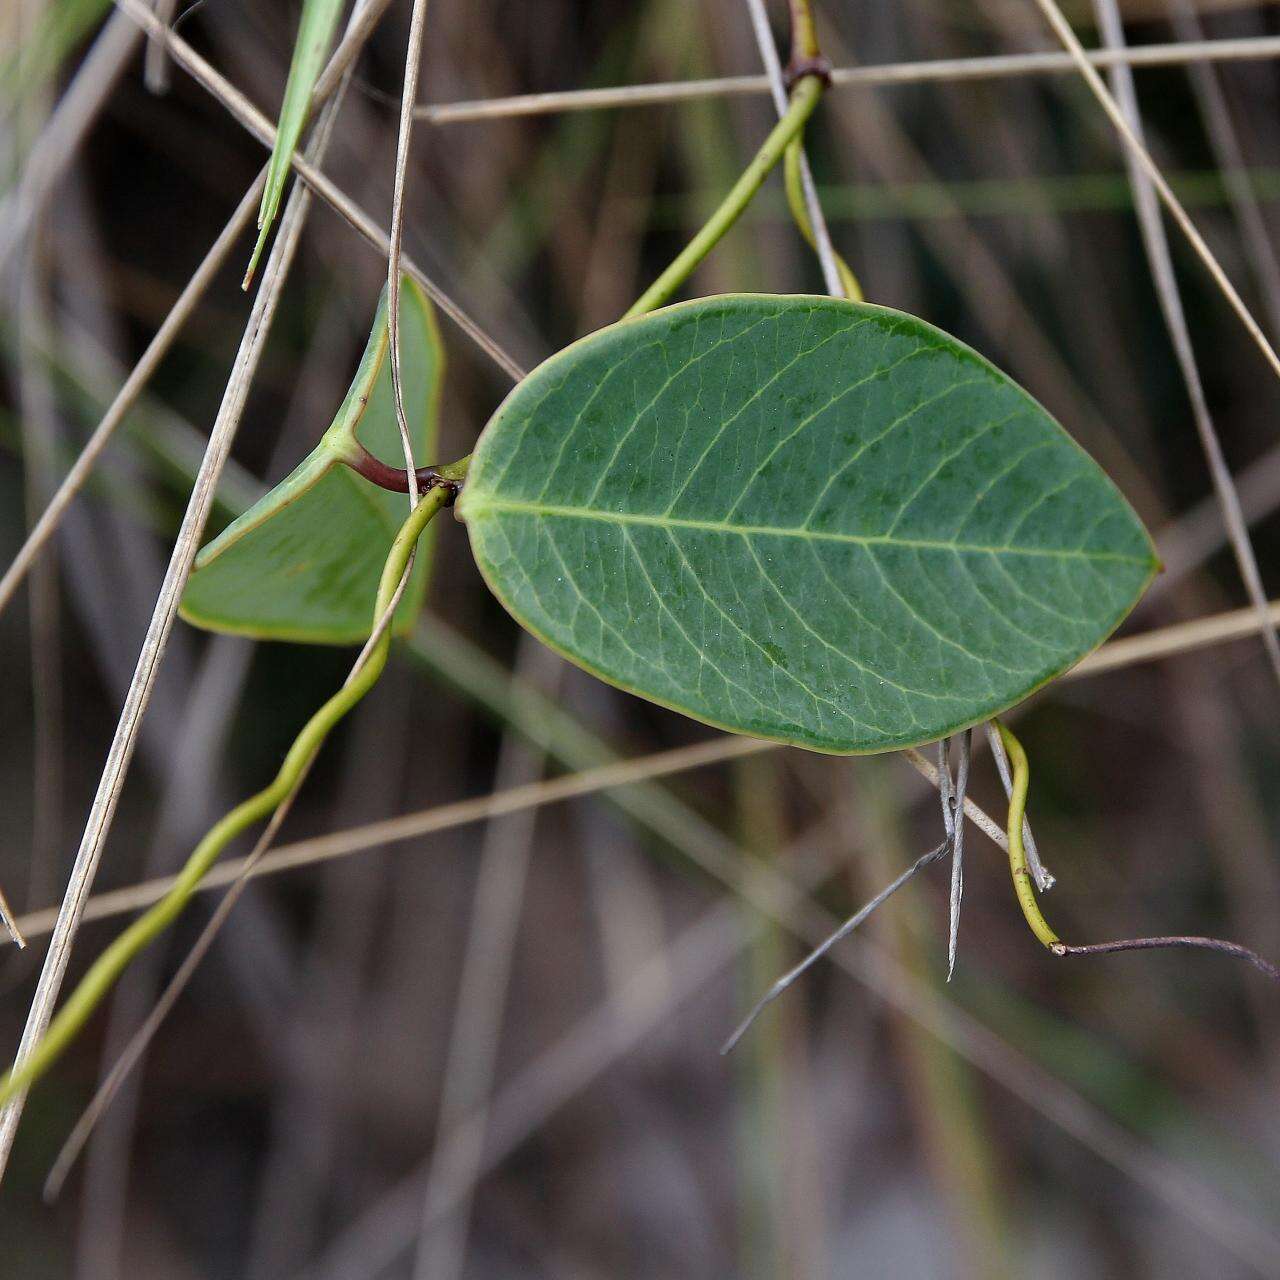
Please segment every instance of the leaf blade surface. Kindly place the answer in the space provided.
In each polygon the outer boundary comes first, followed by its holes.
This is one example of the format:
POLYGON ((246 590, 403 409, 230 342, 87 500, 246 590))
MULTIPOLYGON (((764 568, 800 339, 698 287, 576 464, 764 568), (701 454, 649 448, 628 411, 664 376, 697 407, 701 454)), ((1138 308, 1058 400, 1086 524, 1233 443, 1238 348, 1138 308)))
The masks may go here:
POLYGON ((1157 566, 1147 532, 1109 479, 1034 400, 975 352, 924 322, 891 310, 832 299, 743 295, 684 303, 594 334, 547 361, 509 396, 481 437, 459 505, 477 563, 501 601, 526 628, 605 680, 720 727, 831 752, 872 752, 933 740, 1019 701, 1102 642, 1131 608, 1157 566))
MULTIPOLYGON (((407 513, 407 496, 382 490, 352 472, 342 461, 344 447, 353 437, 390 466, 404 466, 390 379, 385 291, 359 368, 334 420, 317 446, 291 473, 201 550, 182 602, 182 617, 201 628, 255 637, 309 643, 356 644, 368 637, 378 581, 392 542, 407 513)), ((431 305, 416 283, 406 278, 401 289, 401 337, 406 411, 418 460, 434 458, 444 357, 431 305)), ((420 542, 411 579, 394 617, 397 635, 410 627, 425 597, 433 534, 429 527, 420 542)))

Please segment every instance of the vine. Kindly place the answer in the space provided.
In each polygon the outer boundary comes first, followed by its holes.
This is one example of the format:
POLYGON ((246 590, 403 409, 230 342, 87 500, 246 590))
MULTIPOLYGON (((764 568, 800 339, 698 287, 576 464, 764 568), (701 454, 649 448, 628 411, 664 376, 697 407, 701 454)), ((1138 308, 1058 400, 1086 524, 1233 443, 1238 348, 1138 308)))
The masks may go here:
MULTIPOLYGON (((736 295, 666 305, 736 221, 780 161, 790 210, 802 236, 817 247, 801 184, 801 139, 829 80, 807 0, 793 0, 788 108, 704 226, 617 323, 563 350, 523 379, 490 420, 473 453, 448 464, 397 469, 380 456, 402 441, 407 462, 432 438, 443 368, 429 303, 393 272, 355 381, 329 432, 291 476, 201 552, 183 610, 198 625, 256 635, 366 644, 347 682, 305 724, 271 784, 227 813, 199 843, 170 891, 102 952, 29 1057, 0 1080, 0 1104, 24 1091, 49 1069, 137 953, 172 924, 231 840, 287 803, 333 728, 379 680, 405 603, 410 617, 424 582, 411 589, 416 546, 434 517, 456 500, 478 568, 497 598, 526 630, 603 680, 721 728, 839 755, 881 752, 964 735, 955 784, 942 747, 939 774, 946 837, 767 993, 725 1047, 735 1044, 759 1012, 914 873, 952 853, 952 964, 962 881, 961 853, 969 726, 993 720, 1012 767, 1007 840, 1015 895, 1033 935, 1059 957, 1179 945, 1243 957, 1274 979, 1280 972, 1245 947, 1208 938, 1164 937, 1080 946, 1064 944, 1042 916, 1023 839, 1030 769, 1021 743, 997 716, 1076 663, 1121 623, 1159 567, 1148 534, 1115 485, 1028 394, 968 347, 917 318, 865 303, 854 271, 836 256, 846 299, 736 295), (311 616, 277 583, 299 579, 300 565, 282 565, 283 530, 329 529, 350 512, 341 574, 306 583, 311 616), (367 523, 359 554, 383 558, 371 611, 349 591, 357 519, 367 523), (402 523, 375 491, 422 496, 402 523)), ((307 83, 289 101, 307 100, 320 59, 312 55, 307 83)), ((271 223, 268 199, 255 259, 271 223)))

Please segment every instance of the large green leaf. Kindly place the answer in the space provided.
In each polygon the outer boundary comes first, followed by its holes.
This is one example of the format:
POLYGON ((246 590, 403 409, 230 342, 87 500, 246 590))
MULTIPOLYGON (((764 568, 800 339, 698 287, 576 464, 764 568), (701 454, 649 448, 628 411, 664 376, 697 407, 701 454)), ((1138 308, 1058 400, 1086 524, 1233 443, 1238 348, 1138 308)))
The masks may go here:
POLYGON ((968 347, 918 319, 884 308, 818 297, 726 296, 676 306, 598 332, 545 362, 512 392, 481 436, 459 506, 477 562, 493 591, 520 623, 580 665, 625 689, 724 728, 834 753, 875 752, 933 740, 1017 702, 1097 646, 1130 610, 1158 566, 1150 538, 1110 480, 1029 395, 968 347))
MULTIPOLYGON (((354 438, 389 465, 405 465, 391 387, 385 290, 360 367, 336 418, 315 449, 288 476, 200 552, 181 607, 184 618, 200 627, 262 638, 338 644, 357 643, 368 637, 379 576, 392 542, 407 513, 407 497, 378 488, 356 474, 342 462, 354 438)), ((413 280, 402 280, 400 336, 406 412, 419 463, 433 461, 444 360, 431 304, 413 280)), ((396 612, 395 629, 402 633, 413 621, 425 591, 431 529, 422 538, 411 581, 396 612)))

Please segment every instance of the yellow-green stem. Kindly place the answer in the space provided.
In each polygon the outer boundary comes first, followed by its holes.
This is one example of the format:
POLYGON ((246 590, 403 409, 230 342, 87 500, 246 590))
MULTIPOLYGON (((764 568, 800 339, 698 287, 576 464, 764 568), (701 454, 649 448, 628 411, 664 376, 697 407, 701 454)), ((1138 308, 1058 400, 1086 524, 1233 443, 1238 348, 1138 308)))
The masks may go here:
MULTIPOLYGON (((787 147, 784 159, 784 183, 787 201, 794 221, 809 246, 817 252, 817 242, 807 209, 801 173, 802 136, 798 135, 787 147)), ((837 272, 846 297, 854 301, 864 301, 864 294, 859 281, 847 262, 833 247, 832 252, 837 272)))
MULTIPOLYGON (((32 1086, 64 1051, 134 957, 177 918, 231 840, 258 821, 266 818, 286 799, 331 730, 376 683, 386 665, 391 629, 385 629, 358 672, 311 717, 292 745, 275 779, 269 786, 230 811, 200 841, 169 892, 147 912, 122 932, 96 961, 56 1016, 29 1059, 0 1079, 0 1105, 32 1086)), ((384 565, 373 615, 374 627, 389 607, 416 543, 429 521, 448 502, 449 492, 443 487, 430 489, 400 529, 384 565)))
POLYGON ((1013 779, 1008 812, 1008 830, 1009 859, 1016 896, 1028 925, 1038 940, 1052 951, 1061 946, 1060 939, 1047 923, 1039 909, 1023 843, 1023 829, 1029 785, 1029 765, 1025 751, 1019 741, 1002 721, 996 720, 995 724, 1009 759, 1013 779))
POLYGON ((739 218, 766 178, 782 157, 792 139, 799 135, 823 94, 824 84, 819 76, 805 76, 797 82, 792 94, 789 108, 723 201, 682 252, 632 306, 623 318, 629 318, 647 313, 666 303, 698 265, 739 218))

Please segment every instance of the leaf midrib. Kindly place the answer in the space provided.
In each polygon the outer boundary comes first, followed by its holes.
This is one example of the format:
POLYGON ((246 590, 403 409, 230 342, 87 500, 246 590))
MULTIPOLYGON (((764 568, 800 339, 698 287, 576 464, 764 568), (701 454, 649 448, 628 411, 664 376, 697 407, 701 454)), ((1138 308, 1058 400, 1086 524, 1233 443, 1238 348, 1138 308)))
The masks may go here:
POLYGON ((465 504, 464 518, 480 517, 490 512, 508 512, 538 516, 587 520, 606 523, 655 527, 665 529, 677 528, 749 536, 793 537, 800 540, 978 554, 1032 556, 1057 559, 1070 558, 1104 562, 1114 562, 1151 567, 1152 557, 1128 555, 1116 552, 1092 552, 1081 548, 1061 549, 990 545, 879 535, 854 535, 796 527, 759 526, 658 515, 606 511, 598 508, 570 507, 534 502, 524 502, 480 496, 465 504))

